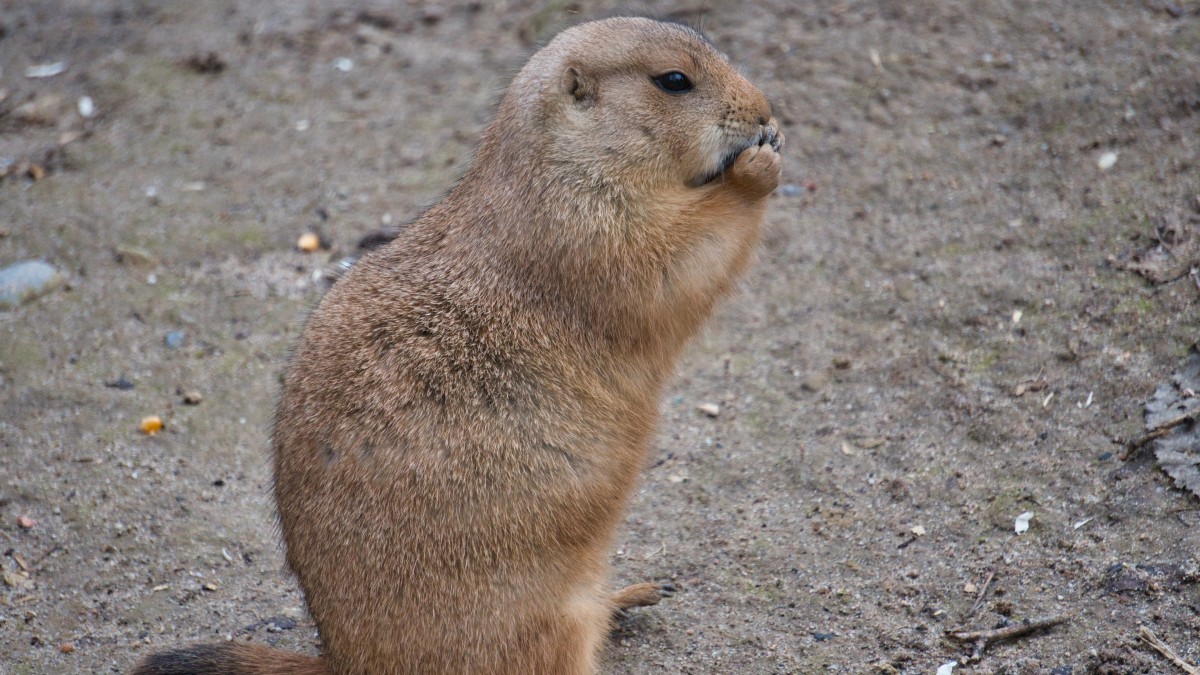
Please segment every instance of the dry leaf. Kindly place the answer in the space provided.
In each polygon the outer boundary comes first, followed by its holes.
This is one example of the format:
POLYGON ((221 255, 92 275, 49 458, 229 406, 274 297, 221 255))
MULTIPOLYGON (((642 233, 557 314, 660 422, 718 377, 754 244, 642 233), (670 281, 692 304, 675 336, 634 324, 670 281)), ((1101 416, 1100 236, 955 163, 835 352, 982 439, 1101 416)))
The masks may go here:
POLYGON ((1200 388, 1200 354, 1194 346, 1188 361, 1165 382, 1159 385, 1151 398, 1145 405, 1145 425, 1148 432, 1170 429, 1166 434, 1154 441, 1155 456, 1161 469, 1174 479, 1175 485, 1200 496, 1200 424, 1195 423, 1200 414, 1200 399, 1192 394, 1200 388))
MULTIPOLYGON (((1159 465, 1167 474, 1173 478, 1177 487, 1185 488, 1195 494, 1200 496, 1200 453, 1192 452, 1182 452, 1161 448, 1165 441, 1159 441, 1156 456, 1159 465)), ((1193 433, 1187 445, 1194 451, 1200 448, 1200 438, 1193 433)))
POLYGON ((1113 259, 1114 267, 1138 274, 1153 284, 1162 284, 1183 277, 1200 259, 1200 238, 1195 220, 1184 214, 1182 209, 1175 207, 1155 218, 1155 241, 1146 247, 1113 259))
POLYGON ((23 588, 31 583, 30 577, 26 574, 18 572, 7 571, 3 573, 3 579, 6 585, 15 588, 23 588))

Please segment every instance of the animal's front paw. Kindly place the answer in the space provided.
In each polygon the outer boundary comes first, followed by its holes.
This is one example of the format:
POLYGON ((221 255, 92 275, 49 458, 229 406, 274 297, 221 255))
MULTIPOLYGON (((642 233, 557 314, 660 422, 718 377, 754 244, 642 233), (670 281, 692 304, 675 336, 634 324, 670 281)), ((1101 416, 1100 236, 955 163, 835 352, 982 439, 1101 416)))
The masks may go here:
POLYGON ((759 141, 759 145, 769 145, 777 152, 782 151, 785 143, 785 137, 783 133, 779 128, 776 121, 773 117, 764 127, 759 141))
POLYGON ((779 150, 783 147, 784 137, 772 119, 760 135, 757 143, 748 148, 741 153, 730 168, 727 176, 729 181, 753 199, 759 199, 771 193, 779 184, 782 171, 782 160, 779 150))

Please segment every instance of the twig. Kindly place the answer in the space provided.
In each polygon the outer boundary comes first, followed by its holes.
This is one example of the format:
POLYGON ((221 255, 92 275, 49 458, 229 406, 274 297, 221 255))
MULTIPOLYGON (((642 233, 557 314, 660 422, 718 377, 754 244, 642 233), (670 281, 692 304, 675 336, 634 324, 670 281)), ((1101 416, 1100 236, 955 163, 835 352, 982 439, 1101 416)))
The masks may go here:
POLYGON ((1174 276, 1157 283, 1152 281, 1150 282, 1156 285, 1165 285, 1174 283, 1183 279, 1192 277, 1190 268, 1189 270, 1185 270, 1174 276))
POLYGON ((644 556, 643 560, 648 560, 661 553, 665 553, 666 549, 665 539, 661 544, 660 548, 650 552, 644 556))
POLYGON ((1139 627, 1139 637, 1151 647, 1157 651, 1163 656, 1171 661, 1183 671, 1189 675, 1200 675, 1200 669, 1181 658, 1172 648, 1154 634, 1152 630, 1145 626, 1139 627))
POLYGON ((989 644, 1018 637, 1063 623, 1069 620, 1064 616, 1052 616, 1038 619, 1034 619, 996 629, 975 631, 951 630, 946 631, 946 636, 957 641, 974 643, 973 651, 967 661, 979 661, 989 644))
POLYGON ((991 571, 984 582, 967 616, 967 620, 972 619, 982 605, 991 583, 995 576, 995 571, 991 571))
POLYGON ((1135 440, 1131 441, 1127 444, 1127 452, 1126 457, 1134 451, 1145 445, 1151 441, 1166 435, 1176 427, 1187 422, 1196 420, 1200 415, 1200 407, 1197 407, 1168 420, 1159 425, 1154 429, 1135 440))
POLYGON ((30 567, 35 569, 39 567, 44 560, 54 553, 62 549, 62 545, 55 545, 37 557, 30 565, 30 567))

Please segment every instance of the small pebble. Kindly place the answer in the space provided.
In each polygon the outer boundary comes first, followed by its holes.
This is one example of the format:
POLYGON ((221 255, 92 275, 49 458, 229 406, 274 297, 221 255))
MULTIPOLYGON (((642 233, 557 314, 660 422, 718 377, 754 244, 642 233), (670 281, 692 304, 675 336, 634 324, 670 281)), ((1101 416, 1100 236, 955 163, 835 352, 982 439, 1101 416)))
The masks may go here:
POLYGON ((127 379, 125 375, 121 375, 118 379, 111 381, 105 382, 105 386, 109 388, 114 388, 123 391, 131 390, 135 388, 135 383, 127 379))
MULTIPOLYGON (((304 611, 298 606, 293 605, 285 607, 280 610, 280 616, 296 621, 300 620, 304 615, 304 611)), ((278 617, 274 617, 270 620, 274 621, 278 617)))
POLYGON ((152 268, 158 266, 158 261, 151 253, 144 249, 133 247, 119 247, 116 251, 116 260, 119 264, 137 267, 152 268))
POLYGON ((292 618, 281 616, 276 616, 269 618, 266 622, 268 631, 275 632, 294 629, 297 625, 297 621, 292 618))
POLYGON ((425 6, 422 15, 422 21, 428 25, 433 25, 441 21, 445 16, 445 9, 439 5, 435 4, 425 6))
POLYGON ((154 415, 144 417, 139 426, 139 429, 144 433, 151 436, 156 434, 164 428, 164 424, 161 418, 154 415))
POLYGON ((697 406, 697 409, 710 417, 717 417, 720 413, 719 405, 714 403, 703 403, 697 406))
POLYGON ((63 104, 62 96, 53 94, 38 96, 27 102, 14 108, 11 112, 14 118, 30 123, 48 125, 55 125, 61 115, 63 104))
POLYGON ((77 108, 80 115, 85 118, 92 118, 96 113, 96 108, 93 99, 89 96, 82 96, 77 103, 77 108))
POLYGON ((318 235, 311 232, 302 234, 297 241, 296 247, 302 251, 311 253, 317 251, 320 247, 320 239, 318 235))
POLYGON ((826 373, 818 371, 810 374, 803 379, 800 386, 805 390, 811 392, 817 392, 824 388, 829 383, 829 377, 826 373))
POLYGON ((70 642, 64 642, 58 646, 59 652, 66 654, 73 653, 75 650, 75 646, 70 642))
POLYGON ((0 270, 0 310, 11 309, 47 293, 63 283, 63 278, 53 266, 37 259, 13 264, 0 270))
POLYGON ((1014 524, 1014 532, 1019 535, 1029 530, 1030 522, 1035 514, 1029 510, 1016 517, 1014 524))
POLYGON ((1117 161, 1118 157, 1118 153, 1109 151, 1101 155, 1097 161, 1097 167, 1103 171, 1107 170, 1113 167, 1117 161))
POLYGON ((334 68, 341 72, 348 72, 352 70, 354 66, 353 60, 345 57, 339 57, 333 61, 334 68))
POLYGON ((164 337, 164 343, 166 347, 173 349, 183 346, 187 338, 187 334, 181 330, 168 331, 164 337))
POLYGON ((779 192, 781 196, 788 197, 794 197, 799 196, 804 192, 801 186, 794 184, 785 184, 779 187, 779 192))
POLYGON ((52 77, 62 73, 66 70, 66 63, 61 61, 51 63, 34 65, 29 67, 24 71, 27 78, 36 79, 52 77))
POLYGON ((229 66, 220 55, 211 51, 207 53, 195 53, 183 63, 189 68, 197 73, 207 75, 214 75, 222 72, 229 66))
POLYGON ((34 528, 37 524, 37 520, 26 516, 17 516, 17 523, 19 528, 28 530, 34 528))
POLYGON ((183 396, 183 403, 189 405, 199 405, 203 400, 203 395, 198 391, 187 391, 183 396))

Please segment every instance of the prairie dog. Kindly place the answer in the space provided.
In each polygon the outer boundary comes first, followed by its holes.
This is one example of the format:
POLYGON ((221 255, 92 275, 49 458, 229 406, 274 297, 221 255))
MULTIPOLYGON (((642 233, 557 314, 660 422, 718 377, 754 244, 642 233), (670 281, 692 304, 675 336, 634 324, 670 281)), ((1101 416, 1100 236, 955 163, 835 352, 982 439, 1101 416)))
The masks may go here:
POLYGON ((286 654, 255 645, 203 645, 150 656, 136 674, 203 673, 588 675, 594 673, 614 611, 656 603, 670 588, 646 582, 613 593, 607 587, 609 547, 657 424, 659 396, 680 351, 749 262, 769 195, 780 180, 782 138, 766 97, 738 73, 702 34, 685 26, 640 18, 616 18, 582 24, 561 33, 533 56, 508 88, 471 166, 455 189, 390 242, 366 255, 332 286, 309 319, 287 371, 273 430, 275 492, 289 565, 298 578, 321 637, 321 657, 286 654))

